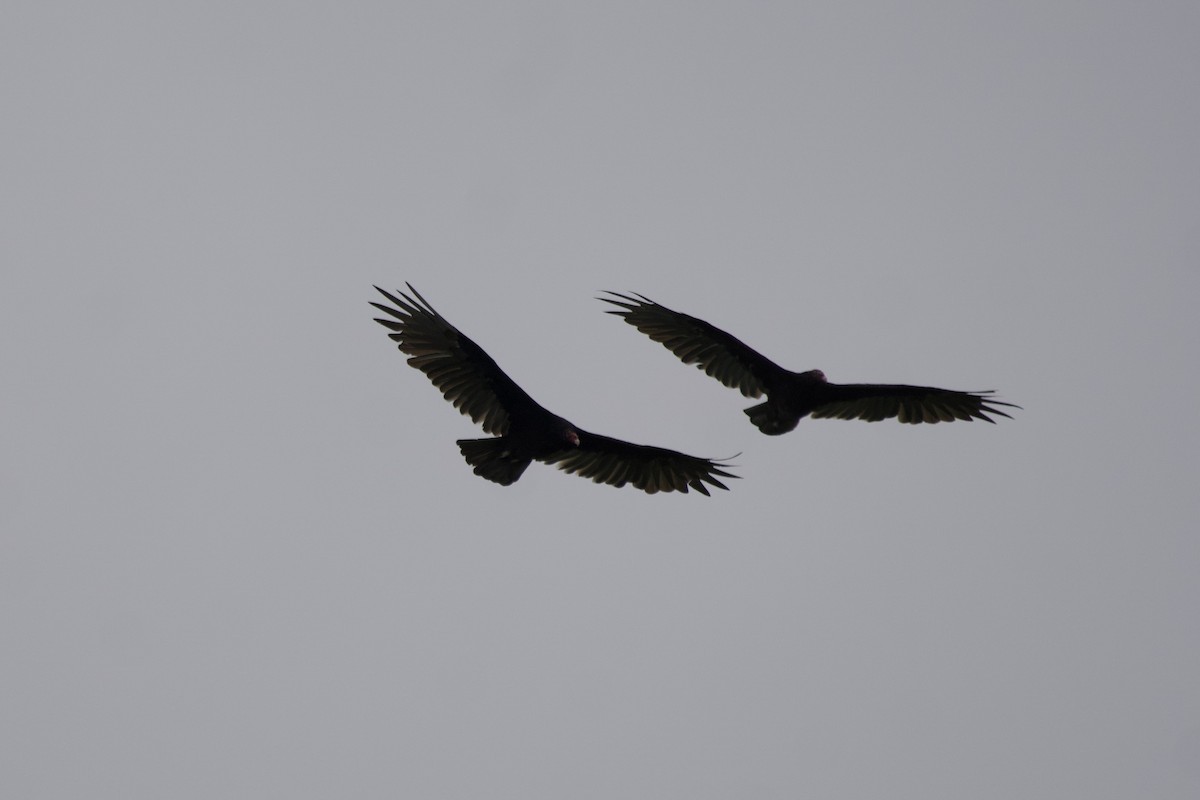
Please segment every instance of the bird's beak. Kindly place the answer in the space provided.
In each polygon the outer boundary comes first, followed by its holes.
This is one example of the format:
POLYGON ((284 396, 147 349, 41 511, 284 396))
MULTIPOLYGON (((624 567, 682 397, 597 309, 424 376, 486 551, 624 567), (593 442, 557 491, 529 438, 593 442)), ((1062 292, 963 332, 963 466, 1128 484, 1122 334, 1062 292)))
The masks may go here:
POLYGON ((578 436, 576 432, 572 430, 567 433, 567 438, 571 445, 577 447, 581 444, 578 436))

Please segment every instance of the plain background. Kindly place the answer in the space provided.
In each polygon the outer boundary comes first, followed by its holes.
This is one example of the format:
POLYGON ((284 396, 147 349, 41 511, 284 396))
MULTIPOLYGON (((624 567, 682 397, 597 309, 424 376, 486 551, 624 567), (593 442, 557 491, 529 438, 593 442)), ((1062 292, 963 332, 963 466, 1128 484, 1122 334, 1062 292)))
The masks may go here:
POLYGON ((1194 3, 11 3, 0 28, 0 199, 2 419, 0 435, 0 795, 15 798, 1192 798, 1200 796, 1199 423, 1200 6, 1194 3), (589 430, 711 457, 738 454, 740 480, 713 498, 614 490, 536 464, 509 489, 473 477, 453 439, 482 435, 405 362, 372 319, 373 284, 398 288, 408 280, 542 403, 589 430), (807 421, 787 437, 761 437, 740 412, 748 403, 608 315, 593 297, 602 290, 636 291, 720 325, 791 369, 823 368, 834 381, 908 382, 997 391, 1023 408, 1012 421, 928 426, 807 421))

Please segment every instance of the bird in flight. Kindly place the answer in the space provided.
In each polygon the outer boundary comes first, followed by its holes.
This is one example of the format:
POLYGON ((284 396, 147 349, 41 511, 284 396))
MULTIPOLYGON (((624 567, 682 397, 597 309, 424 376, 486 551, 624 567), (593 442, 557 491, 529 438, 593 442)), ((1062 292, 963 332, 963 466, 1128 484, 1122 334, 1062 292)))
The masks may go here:
POLYGON ((512 380, 482 348, 443 318, 409 283, 409 294, 399 292, 395 295, 375 287, 392 304, 370 303, 388 317, 374 319, 388 330, 411 366, 422 371, 452 404, 491 434, 491 438, 457 440, 460 451, 476 475, 505 486, 515 483, 533 460, 556 465, 563 471, 617 487, 629 484, 648 493, 695 490, 709 496, 709 486, 728 489, 719 479, 740 477, 729 473, 727 460, 709 460, 662 448, 640 445, 590 433, 543 408, 512 380))
POLYGON ((992 399, 992 391, 969 392, 899 384, 838 384, 829 382, 820 369, 797 373, 784 369, 728 333, 700 319, 669 309, 643 296, 605 292, 612 297, 597 298, 618 307, 609 311, 662 345, 686 364, 693 364, 713 378, 751 398, 766 396, 766 401, 743 411, 763 434, 779 435, 793 430, 803 417, 865 420, 872 422, 890 418, 912 424, 978 419, 994 423, 989 414, 1012 418, 999 407, 1020 408, 1012 404, 992 399))

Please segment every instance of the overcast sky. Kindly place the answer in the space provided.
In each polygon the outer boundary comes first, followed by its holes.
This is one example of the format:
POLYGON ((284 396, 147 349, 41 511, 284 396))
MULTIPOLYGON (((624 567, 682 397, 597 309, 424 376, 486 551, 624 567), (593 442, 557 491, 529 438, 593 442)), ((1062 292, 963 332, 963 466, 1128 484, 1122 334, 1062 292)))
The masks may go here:
POLYGON ((947 798, 1194 798, 1200 795, 1200 322, 1200 6, 1187 2, 1041 3, 8 3, 0 31, 0 249, 7 288, 0 296, 0 796, 15 798, 947 798), (537 463, 511 488, 474 477, 453 440, 481 435, 394 349, 366 302, 408 281, 548 408, 595 432, 712 457, 741 453, 731 492, 655 496, 593 484, 537 463), (743 399, 603 312, 599 290, 635 291, 715 323, 791 369, 822 368, 832 381, 902 382, 987 390, 1024 407, 1011 421, 925 426, 806 419, 788 436, 763 437, 745 420, 743 399))

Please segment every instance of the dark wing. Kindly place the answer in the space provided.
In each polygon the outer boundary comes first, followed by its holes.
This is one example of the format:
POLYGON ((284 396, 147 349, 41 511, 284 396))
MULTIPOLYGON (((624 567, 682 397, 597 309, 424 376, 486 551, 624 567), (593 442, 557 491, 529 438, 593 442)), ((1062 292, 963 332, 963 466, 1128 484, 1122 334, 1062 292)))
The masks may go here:
POLYGON ((991 399, 992 391, 971 392, 907 385, 843 384, 824 383, 812 389, 812 418, 860 419, 872 422, 896 417, 900 422, 914 424, 978 419, 994 423, 988 414, 1012 418, 997 406, 1020 408, 1013 404, 991 399))
POLYGON ((775 377, 786 371, 731 335, 702 320, 667 308, 639 295, 624 295, 613 292, 605 292, 615 298, 603 297, 597 298, 620 308, 606 312, 619 316, 655 341, 660 342, 686 364, 693 364, 728 387, 738 389, 744 396, 756 398, 761 396, 774 381, 775 377))
POLYGON ((580 446, 559 451, 539 459, 569 473, 591 479, 595 482, 621 487, 628 483, 648 493, 679 491, 685 493, 691 488, 707 496, 709 491, 705 484, 722 489, 728 489, 718 478, 739 478, 724 469, 730 466, 723 460, 711 460, 687 455, 673 450, 634 444, 576 429, 580 446))
POLYGON ((399 298, 375 286, 395 307, 374 303, 370 304, 392 318, 374 320, 393 332, 388 335, 398 344, 400 350, 409 355, 408 364, 422 371, 454 406, 491 434, 504 435, 508 431, 511 414, 530 408, 540 408, 535 401, 507 376, 486 352, 437 313, 410 284, 406 284, 412 296, 398 291, 399 298))

